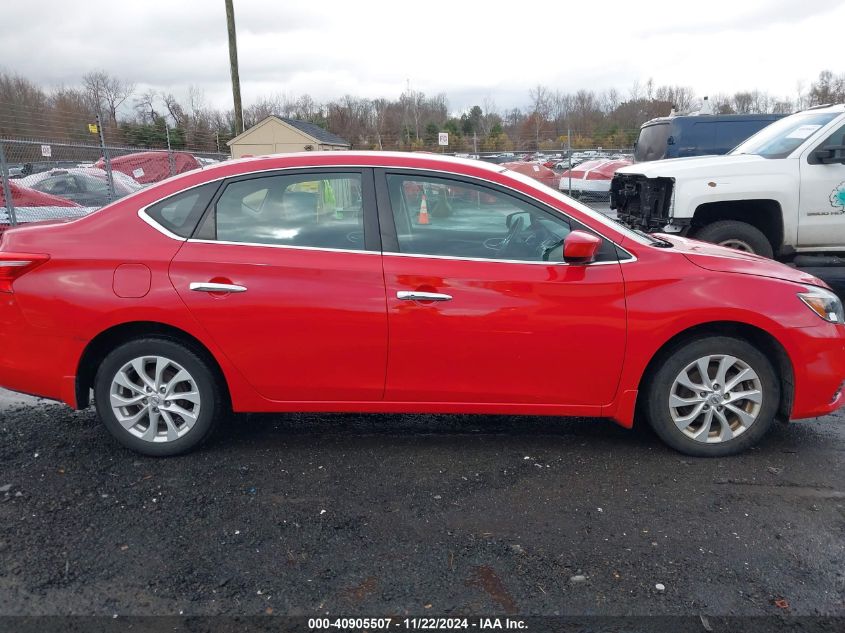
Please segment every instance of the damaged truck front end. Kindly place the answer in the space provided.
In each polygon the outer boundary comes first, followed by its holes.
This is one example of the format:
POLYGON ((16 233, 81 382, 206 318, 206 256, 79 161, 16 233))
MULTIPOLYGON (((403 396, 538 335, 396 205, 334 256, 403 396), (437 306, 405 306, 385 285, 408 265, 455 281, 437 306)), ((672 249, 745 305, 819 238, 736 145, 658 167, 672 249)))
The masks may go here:
POLYGON ((673 179, 664 177, 650 178, 637 174, 617 173, 611 181, 610 194, 610 208, 616 210, 619 221, 633 228, 647 232, 662 231, 670 224, 681 224, 672 219, 673 179))

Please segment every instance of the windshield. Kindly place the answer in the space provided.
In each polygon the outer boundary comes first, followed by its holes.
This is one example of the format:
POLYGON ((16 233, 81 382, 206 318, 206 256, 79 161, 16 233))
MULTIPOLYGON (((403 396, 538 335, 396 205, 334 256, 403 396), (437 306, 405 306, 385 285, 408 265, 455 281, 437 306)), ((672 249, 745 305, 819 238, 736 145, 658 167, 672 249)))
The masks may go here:
POLYGON ((665 156, 670 128, 669 122, 642 126, 637 140, 634 153, 634 162, 644 162, 662 159, 665 156))
POLYGON ((840 114, 836 112, 817 113, 809 112, 793 115, 777 121, 768 126, 735 148, 730 154, 734 155, 743 154, 752 154, 767 158, 785 158, 801 145, 808 138, 840 114))
POLYGON ((577 210, 616 232, 641 244, 653 245, 660 240, 639 231, 635 231, 597 211, 565 195, 561 192, 530 177, 511 170, 506 169, 502 171, 512 178, 525 184, 540 192, 550 195, 569 206, 577 209, 577 210))

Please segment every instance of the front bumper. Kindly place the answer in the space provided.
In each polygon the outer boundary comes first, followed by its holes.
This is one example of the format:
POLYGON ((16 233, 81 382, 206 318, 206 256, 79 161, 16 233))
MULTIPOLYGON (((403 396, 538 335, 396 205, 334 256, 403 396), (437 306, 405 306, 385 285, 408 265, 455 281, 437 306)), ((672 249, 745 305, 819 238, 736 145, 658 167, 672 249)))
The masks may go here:
POLYGON ((794 378, 794 388, 790 419, 800 419, 816 417, 834 412, 845 404, 845 332, 845 325, 822 324, 818 326, 783 331, 783 342, 792 363, 794 378))

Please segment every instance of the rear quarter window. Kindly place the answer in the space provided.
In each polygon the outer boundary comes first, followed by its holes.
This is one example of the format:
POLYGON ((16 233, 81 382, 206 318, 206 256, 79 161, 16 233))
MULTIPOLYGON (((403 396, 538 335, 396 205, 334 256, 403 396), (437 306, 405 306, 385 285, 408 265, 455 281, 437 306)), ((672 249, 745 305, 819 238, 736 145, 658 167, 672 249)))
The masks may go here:
POLYGON ((157 223, 172 233, 184 238, 190 237, 204 211, 217 190, 219 183, 210 183, 175 194, 146 208, 146 214, 157 223))

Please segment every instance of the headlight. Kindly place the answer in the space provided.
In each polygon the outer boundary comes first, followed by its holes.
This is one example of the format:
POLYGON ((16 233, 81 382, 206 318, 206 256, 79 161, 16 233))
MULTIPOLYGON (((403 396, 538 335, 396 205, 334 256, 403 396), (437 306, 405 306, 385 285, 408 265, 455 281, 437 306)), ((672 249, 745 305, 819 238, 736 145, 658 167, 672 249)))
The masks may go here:
POLYGON ((845 320, 845 314, 842 303, 838 297, 833 293, 823 288, 815 287, 806 292, 798 293, 798 297, 812 310, 821 318, 831 323, 842 324, 845 320))

